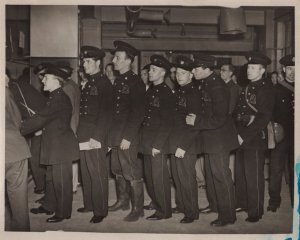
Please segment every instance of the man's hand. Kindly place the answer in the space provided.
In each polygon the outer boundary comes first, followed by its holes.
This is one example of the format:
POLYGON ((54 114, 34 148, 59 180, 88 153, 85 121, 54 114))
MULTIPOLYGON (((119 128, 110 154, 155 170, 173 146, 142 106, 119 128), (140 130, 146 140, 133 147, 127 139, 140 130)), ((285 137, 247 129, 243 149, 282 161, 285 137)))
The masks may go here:
POLYGON ((123 150, 128 150, 130 146, 131 142, 127 141, 126 139, 122 139, 120 146, 120 149, 123 150))
POLYGON ((39 136, 42 135, 42 130, 40 130, 34 133, 35 136, 39 136))
POLYGON ((90 148, 101 148, 101 143, 98 141, 92 138, 90 138, 89 143, 90 148))
POLYGON ((160 150, 153 148, 152 149, 152 156, 155 157, 155 155, 159 154, 160 152, 160 150))
POLYGON ((189 125, 194 126, 196 118, 196 115, 192 113, 191 113, 187 115, 186 118, 186 124, 189 125))
POLYGON ((241 146, 244 141, 241 137, 242 136, 238 135, 238 141, 241 146))
POLYGON ((179 158, 183 158, 185 154, 186 151, 180 148, 177 148, 175 153, 175 157, 179 158))

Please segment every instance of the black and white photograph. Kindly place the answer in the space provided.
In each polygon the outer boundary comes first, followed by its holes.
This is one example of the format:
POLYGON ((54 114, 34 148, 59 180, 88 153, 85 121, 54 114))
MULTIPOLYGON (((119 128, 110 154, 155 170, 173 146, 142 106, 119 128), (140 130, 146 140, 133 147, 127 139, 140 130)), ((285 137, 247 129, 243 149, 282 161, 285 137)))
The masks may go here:
POLYGON ((2 79, 0 103, 1 107, 2 164, 1 193, 2 239, 175 239, 277 239, 290 240, 299 239, 299 220, 300 164, 296 124, 299 107, 296 78, 296 59, 299 55, 299 1, 229 1, 139 1, 20 1, 6 0, 1 6, 1 66, 2 79))

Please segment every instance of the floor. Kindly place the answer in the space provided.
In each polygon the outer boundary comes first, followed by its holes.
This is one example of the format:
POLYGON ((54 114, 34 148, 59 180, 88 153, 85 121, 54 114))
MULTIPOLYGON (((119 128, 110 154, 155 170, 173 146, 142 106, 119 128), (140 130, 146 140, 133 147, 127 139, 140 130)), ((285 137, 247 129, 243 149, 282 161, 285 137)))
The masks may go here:
MULTIPOLYGON (((107 233, 162 233, 203 234, 217 234, 221 233, 230 234, 246 233, 257 234, 265 234, 290 233, 292 230, 292 210, 290 203, 287 185, 283 182, 282 196, 283 196, 281 208, 275 213, 267 212, 266 209, 262 220, 257 223, 247 223, 244 221, 246 217, 246 213, 242 212, 237 214, 237 222, 233 225, 220 228, 215 228, 208 225, 211 221, 216 219, 217 214, 200 215, 199 220, 189 224, 180 224, 179 222, 182 218, 184 214, 173 214, 173 217, 170 219, 151 222, 145 218, 133 223, 124 222, 122 219, 129 213, 126 211, 110 212, 108 216, 102 223, 96 224, 88 223, 93 213, 79 213, 75 210, 82 206, 82 190, 80 186, 77 192, 74 196, 73 205, 73 211, 71 219, 58 223, 46 223, 47 216, 43 214, 39 215, 30 214, 31 228, 32 232, 55 231, 90 232, 107 233)), ((33 193, 34 183, 30 180, 29 189, 29 207, 32 208, 39 205, 33 202, 42 196, 33 193)), ((109 204, 114 203, 116 199, 115 190, 115 184, 113 179, 109 179, 109 204)), ((203 207, 207 206, 207 202, 205 194, 205 190, 199 188, 199 207, 203 207)), ((149 203, 149 197, 145 191, 145 203, 149 203)), ((151 215, 154 211, 145 211, 145 216, 151 215)), ((172 189, 172 199, 174 199, 174 189, 172 189)), ((266 201, 268 197, 266 192, 266 201)), ((264 207, 268 206, 266 202, 264 207)), ((266 188, 267 190, 267 180, 266 182, 266 188)))

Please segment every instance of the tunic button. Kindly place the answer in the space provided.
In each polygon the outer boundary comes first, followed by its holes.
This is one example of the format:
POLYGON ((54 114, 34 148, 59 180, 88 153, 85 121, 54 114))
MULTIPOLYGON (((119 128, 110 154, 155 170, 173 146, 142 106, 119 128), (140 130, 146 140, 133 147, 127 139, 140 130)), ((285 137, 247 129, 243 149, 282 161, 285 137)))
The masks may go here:
POLYGON ((117 98, 118 99, 120 99, 119 95, 117 98))
POLYGON ((125 80, 127 80, 127 77, 125 77, 125 80))
POLYGON ((120 111, 116 111, 117 115, 119 112, 120 111))
POLYGON ((282 102, 285 102, 284 98, 283 100, 282 98, 282 102))
POLYGON ((150 119, 150 116, 146 117, 149 119, 150 119))
POLYGON ((117 107, 119 107, 119 104, 117 104, 117 107))
POLYGON ((85 116, 87 113, 88 112, 84 112, 85 116))
POLYGON ((152 98, 156 97, 154 96, 153 94, 152 98))

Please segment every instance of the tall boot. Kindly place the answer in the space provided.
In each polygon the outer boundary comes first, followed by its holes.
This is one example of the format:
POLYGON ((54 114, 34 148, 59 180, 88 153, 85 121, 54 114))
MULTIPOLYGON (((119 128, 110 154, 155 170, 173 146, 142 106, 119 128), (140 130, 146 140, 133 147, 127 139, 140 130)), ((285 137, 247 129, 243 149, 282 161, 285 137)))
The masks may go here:
POLYGON ((131 199, 132 207, 131 211, 124 219, 124 221, 133 222, 138 220, 139 218, 144 216, 144 211, 143 207, 144 199, 143 180, 134 180, 136 181, 131 181, 131 199))
POLYGON ((117 201, 111 206, 109 206, 108 211, 116 211, 120 209, 123 210, 127 210, 130 208, 129 203, 129 189, 127 181, 121 176, 117 176, 116 179, 116 189, 117 201))

